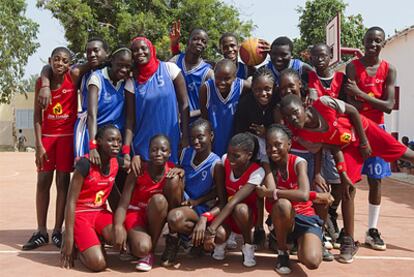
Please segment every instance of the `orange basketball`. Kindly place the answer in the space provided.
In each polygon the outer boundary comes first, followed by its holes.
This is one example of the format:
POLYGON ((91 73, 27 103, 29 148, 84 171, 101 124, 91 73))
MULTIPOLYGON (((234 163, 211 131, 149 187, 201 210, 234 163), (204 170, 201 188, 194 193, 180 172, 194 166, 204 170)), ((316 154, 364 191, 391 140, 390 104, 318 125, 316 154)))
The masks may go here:
POLYGON ((265 60, 266 56, 266 54, 261 54, 258 45, 259 47, 259 39, 257 38, 249 38, 242 42, 239 50, 240 56, 243 62, 248 65, 253 66, 259 65, 260 64, 265 60))

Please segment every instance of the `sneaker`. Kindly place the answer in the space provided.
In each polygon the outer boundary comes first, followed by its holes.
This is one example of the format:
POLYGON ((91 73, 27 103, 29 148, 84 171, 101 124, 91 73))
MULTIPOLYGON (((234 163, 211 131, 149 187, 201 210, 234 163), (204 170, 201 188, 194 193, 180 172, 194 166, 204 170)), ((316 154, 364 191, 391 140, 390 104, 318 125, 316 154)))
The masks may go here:
POLYGON ((323 256, 322 255, 323 261, 329 262, 334 260, 334 256, 327 248, 323 246, 322 248, 322 252, 323 256))
POLYGON ((138 260, 136 266, 136 270, 140 271, 144 271, 146 272, 151 270, 153 265, 154 257, 154 256, 151 252, 150 254, 138 260))
POLYGON ((347 235, 344 235, 342 239, 338 261, 342 263, 352 263, 353 261, 353 257, 356 253, 357 252, 359 247, 357 245, 354 241, 352 237, 347 235))
POLYGON ((256 245, 244 243, 242 247, 243 261, 243 265, 247 267, 252 267, 256 265, 255 256, 255 252, 254 254, 255 248, 255 246, 256 245))
POLYGON ((275 271, 282 275, 289 274, 291 273, 290 264, 289 253, 287 252, 279 252, 277 259, 277 262, 274 269, 275 269, 275 271))
POLYGON ((119 259, 122 261, 127 262, 132 261, 136 259, 132 254, 129 249, 129 248, 128 246, 126 250, 121 250, 119 255, 119 259))
POLYGON ((338 236, 336 240, 334 241, 333 242, 333 248, 336 249, 340 249, 343 239, 344 235, 345 235, 343 227, 340 231, 338 236))
POLYGON ((225 255, 226 243, 222 243, 224 244, 216 244, 214 250, 212 254, 212 258, 220 261, 225 259, 225 255))
POLYGON ((47 234, 45 235, 44 235, 39 232, 35 232, 37 233, 34 233, 27 243, 23 245, 22 250, 32 250, 49 243, 49 238, 47 234))
POLYGON ((161 257, 161 265, 165 267, 168 267, 174 265, 179 248, 180 244, 180 238, 169 234, 167 235, 166 236, 166 243, 164 251, 161 257))
POLYGON ((226 245, 227 249, 232 250, 236 249, 238 245, 236 239, 236 234, 233 232, 231 232, 229 237, 226 242, 226 245))
POLYGON ((323 244, 326 249, 329 250, 333 249, 333 245, 331 241, 331 238, 329 238, 324 235, 323 238, 323 244))
POLYGON ((386 250, 386 245, 381 237, 381 235, 376 228, 371 228, 366 232, 365 243, 365 244, 369 246, 373 249, 375 250, 379 250, 383 251, 386 250))
POLYGON ((58 231, 55 232, 54 231, 51 237, 51 239, 53 243, 56 247, 60 249, 62 244, 62 233, 58 231))

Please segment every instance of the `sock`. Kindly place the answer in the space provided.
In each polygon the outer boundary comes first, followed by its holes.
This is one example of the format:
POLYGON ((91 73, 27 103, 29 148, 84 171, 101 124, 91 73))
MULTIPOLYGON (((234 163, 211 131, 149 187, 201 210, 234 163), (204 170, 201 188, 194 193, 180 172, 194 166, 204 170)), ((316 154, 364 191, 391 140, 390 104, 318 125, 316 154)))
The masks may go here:
POLYGON ((368 229, 375 228, 377 228, 378 220, 379 220, 380 208, 382 206, 378 205, 369 204, 368 222, 368 229))

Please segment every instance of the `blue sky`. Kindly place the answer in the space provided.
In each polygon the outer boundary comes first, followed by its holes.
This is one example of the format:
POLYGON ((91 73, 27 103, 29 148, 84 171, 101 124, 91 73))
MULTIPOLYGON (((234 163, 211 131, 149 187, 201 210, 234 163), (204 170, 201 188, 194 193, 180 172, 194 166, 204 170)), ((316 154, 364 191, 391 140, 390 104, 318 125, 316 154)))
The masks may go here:
MULTIPOLYGON (((298 23, 298 16, 295 10, 298 6, 305 6, 305 0, 287 0, 283 1, 277 0, 225 0, 224 2, 236 6, 240 11, 242 20, 251 19, 257 26, 252 35, 268 40, 270 42, 276 37, 284 35, 293 38, 299 36, 298 23)), ((349 4, 346 10, 347 15, 360 13, 364 20, 364 25, 368 27, 376 25, 382 27, 388 36, 394 34, 394 30, 401 30, 410 26, 414 25, 414 1, 410 0, 395 0, 391 1, 369 0, 344 0, 349 4)), ((25 78, 33 74, 38 73, 52 51, 55 47, 67 44, 64 35, 64 30, 57 20, 54 19, 49 11, 36 8, 36 0, 26 0, 28 5, 26 14, 40 25, 38 39, 40 46, 36 53, 31 56, 26 67, 25 78)))

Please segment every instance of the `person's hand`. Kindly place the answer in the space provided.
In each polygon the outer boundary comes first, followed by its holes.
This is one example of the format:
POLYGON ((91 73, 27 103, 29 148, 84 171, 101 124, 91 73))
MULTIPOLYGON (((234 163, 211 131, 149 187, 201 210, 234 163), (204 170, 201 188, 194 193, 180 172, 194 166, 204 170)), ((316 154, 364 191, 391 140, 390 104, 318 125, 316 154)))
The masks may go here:
POLYGON ((318 98, 318 93, 316 89, 312 88, 308 88, 308 93, 307 95, 305 104, 307 107, 312 106, 313 102, 315 102, 318 98))
POLYGON ((185 174, 183 169, 181 168, 176 167, 171 169, 167 172, 166 177, 167 178, 172 178, 176 176, 177 176, 182 179, 183 177, 184 179, 184 174, 185 174))
POLYGON ((347 172, 345 172, 341 174, 342 191, 342 195, 343 199, 345 199, 349 200, 351 198, 350 194, 350 190, 353 185, 352 181, 350 179, 346 173, 347 172))
POLYGON ((207 222, 207 218, 203 216, 201 216, 199 220, 193 229, 192 236, 192 242, 195 247, 197 247, 203 244, 204 239, 206 230, 207 222))
POLYGON ((178 20, 174 22, 173 23, 170 30, 169 35, 171 48, 178 49, 179 49, 179 43, 181 35, 181 24, 180 20, 178 20))
POLYGON ((328 192, 330 191, 330 187, 320 173, 316 173, 313 182, 314 187, 317 189, 319 188, 323 192, 328 192))
POLYGON ((121 225, 115 225, 113 229, 114 244, 114 248, 121 251, 125 252, 126 250, 126 239, 127 237, 126 232, 123 226, 121 225))
POLYGON ((359 149, 361 155, 364 160, 371 156, 372 152, 371 146, 370 145, 368 141, 366 143, 362 144, 360 144, 359 149))
POLYGON ((99 153, 97 150, 98 149, 93 149, 91 150, 90 150, 89 154, 89 158, 90 162, 94 164, 95 165, 99 166, 101 165, 101 161, 99 153))
POLYGON ((345 85, 345 91, 346 91, 348 95, 357 97, 360 96, 362 92, 361 91, 358 87, 355 81, 348 78, 345 85))
POLYGON ((215 241, 215 233, 211 232, 211 228, 210 227, 206 229, 204 240, 204 249, 208 252, 212 252, 214 250, 215 244, 214 239, 215 241))
POLYGON ((264 54, 265 54, 269 53, 271 49, 270 45, 267 41, 263 39, 259 39, 258 42, 259 53, 264 54))
POLYGON ((69 235, 66 231, 64 235, 63 243, 61 249, 61 266, 64 268, 69 269, 74 266, 74 254, 75 256, 74 249, 74 243, 73 236, 69 235))
POLYGON ((129 173, 131 166, 131 158, 129 154, 124 154, 124 158, 123 156, 124 162, 123 169, 129 173))
POLYGON ((259 137, 260 137, 264 138, 266 129, 265 129, 264 125, 260 125, 258 124, 252 123, 249 127, 250 130, 259 137))
POLYGON ((253 244, 257 245, 260 248, 258 249, 263 249, 265 244, 266 239, 266 235, 262 225, 261 227, 256 226, 254 232, 253 240, 253 244))
POLYGON ((139 155, 135 155, 132 159, 131 164, 131 169, 133 172, 135 176, 139 176, 143 173, 142 170, 142 164, 141 159, 139 155))
POLYGON ((319 204, 323 204, 327 206, 329 206, 333 203, 334 199, 332 195, 328 192, 324 192, 322 193, 318 192, 317 194, 316 192, 316 197, 313 201, 313 203, 319 204))
POLYGON ((187 206, 191 208, 195 207, 196 206, 197 206, 196 200, 191 199, 187 199, 187 200, 182 201, 180 205, 183 206, 187 206))
POLYGON ((36 148, 35 159, 35 163, 38 169, 43 169, 44 163, 47 161, 49 161, 48 156, 44 147, 42 145, 37 147, 36 148))
POLYGON ((269 197, 273 194, 273 190, 266 188, 266 186, 256 186, 255 191, 256 191, 256 195, 261 198, 265 197, 269 197))
POLYGON ((48 105, 52 103, 51 92, 50 87, 46 86, 41 88, 40 88, 37 101, 39 105, 42 109, 46 109, 48 105))

